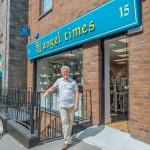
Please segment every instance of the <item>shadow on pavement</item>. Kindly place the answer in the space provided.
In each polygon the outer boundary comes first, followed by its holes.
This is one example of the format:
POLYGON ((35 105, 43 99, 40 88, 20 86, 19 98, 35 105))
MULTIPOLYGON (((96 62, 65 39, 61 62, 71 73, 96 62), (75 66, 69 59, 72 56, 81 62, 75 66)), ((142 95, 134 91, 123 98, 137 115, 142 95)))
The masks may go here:
POLYGON ((100 133, 100 132, 104 130, 105 126, 100 126, 96 128, 97 127, 93 127, 95 128, 91 127, 84 130, 79 133, 79 132, 73 135, 73 140, 72 147, 68 149, 70 150, 74 150, 73 146, 74 147, 77 147, 75 148, 80 147, 80 149, 82 145, 83 147, 83 149, 90 150, 92 149, 97 150, 97 149, 101 150, 101 148, 99 147, 93 146, 95 145, 88 144, 84 142, 84 139, 89 137, 93 137, 100 133))
POLYGON ((86 129, 80 133, 78 135, 77 133, 77 138, 78 138, 82 140, 88 137, 96 136, 98 134, 102 131, 104 130, 105 126, 100 126, 96 128, 95 126, 93 129, 93 127, 86 129))

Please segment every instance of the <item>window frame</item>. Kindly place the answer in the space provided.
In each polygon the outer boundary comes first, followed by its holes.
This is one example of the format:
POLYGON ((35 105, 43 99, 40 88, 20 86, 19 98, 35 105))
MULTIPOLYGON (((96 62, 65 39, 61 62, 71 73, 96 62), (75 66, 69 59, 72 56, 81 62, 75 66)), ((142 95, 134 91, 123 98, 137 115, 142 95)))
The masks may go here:
POLYGON ((40 16, 44 16, 52 10, 52 0, 40 0, 40 16), (47 5, 47 1, 51 2, 51 5, 49 6, 49 8, 47 8, 44 6, 44 3, 45 3, 45 5, 47 5), (47 10, 44 10, 44 9, 47 9, 47 10), (44 1, 46 1, 44 2, 44 1))

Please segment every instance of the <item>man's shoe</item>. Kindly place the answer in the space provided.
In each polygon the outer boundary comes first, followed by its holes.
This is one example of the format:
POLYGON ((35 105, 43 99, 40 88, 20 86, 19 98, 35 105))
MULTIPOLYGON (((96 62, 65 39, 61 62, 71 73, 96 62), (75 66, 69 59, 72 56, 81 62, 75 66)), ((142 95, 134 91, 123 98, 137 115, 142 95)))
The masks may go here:
POLYGON ((62 150, 67 150, 71 145, 72 144, 68 144, 66 142, 63 146, 62 150))

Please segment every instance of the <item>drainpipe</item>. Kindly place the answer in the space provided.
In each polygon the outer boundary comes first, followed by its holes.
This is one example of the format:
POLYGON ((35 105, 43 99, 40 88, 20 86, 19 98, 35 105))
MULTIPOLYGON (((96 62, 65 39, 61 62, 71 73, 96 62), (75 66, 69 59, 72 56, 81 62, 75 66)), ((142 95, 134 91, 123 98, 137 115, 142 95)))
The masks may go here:
POLYGON ((8 34, 7 29, 8 20, 7 22, 8 16, 8 0, 6 2, 6 14, 5 12, 6 17, 4 18, 6 18, 5 23, 6 26, 5 31, 6 35, 5 36, 5 40, 4 53, 4 72, 2 80, 3 78, 2 87, 2 88, 6 88, 6 71, 7 67, 6 62, 6 55, 7 49, 9 46, 7 44, 7 40, 8 42, 7 37, 7 32, 8 34))

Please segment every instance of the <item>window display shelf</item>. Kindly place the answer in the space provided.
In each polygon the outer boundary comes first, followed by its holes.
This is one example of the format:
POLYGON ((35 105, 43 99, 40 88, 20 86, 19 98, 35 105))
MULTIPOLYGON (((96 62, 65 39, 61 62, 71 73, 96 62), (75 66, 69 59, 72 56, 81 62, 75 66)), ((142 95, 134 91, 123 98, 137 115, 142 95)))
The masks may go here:
POLYGON ((124 84, 119 84, 121 85, 116 84, 116 80, 114 80, 114 85, 110 85, 110 104, 111 110, 115 110, 113 111, 117 112, 119 111, 124 113, 128 111, 127 110, 128 106, 127 108, 128 102, 128 96, 127 92, 125 88, 126 84, 125 83, 127 82, 124 82, 124 84))

